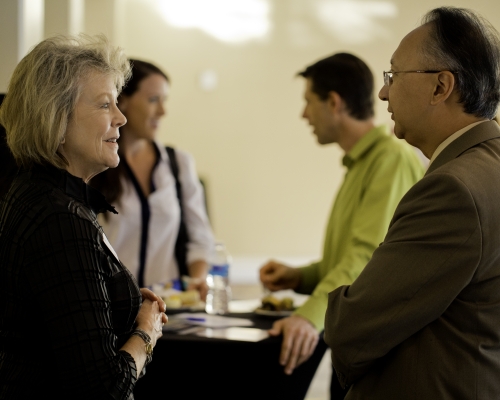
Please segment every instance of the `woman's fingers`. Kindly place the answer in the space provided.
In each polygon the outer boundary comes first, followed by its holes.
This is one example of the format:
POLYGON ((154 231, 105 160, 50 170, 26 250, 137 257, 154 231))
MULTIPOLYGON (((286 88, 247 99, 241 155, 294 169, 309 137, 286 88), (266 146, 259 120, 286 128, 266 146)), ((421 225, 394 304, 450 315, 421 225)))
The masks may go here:
POLYGON ((159 307, 162 312, 166 311, 166 305, 163 299, 159 296, 154 293, 154 292, 147 288, 142 288, 140 289, 143 301, 147 299, 153 302, 155 301, 158 302, 159 307))

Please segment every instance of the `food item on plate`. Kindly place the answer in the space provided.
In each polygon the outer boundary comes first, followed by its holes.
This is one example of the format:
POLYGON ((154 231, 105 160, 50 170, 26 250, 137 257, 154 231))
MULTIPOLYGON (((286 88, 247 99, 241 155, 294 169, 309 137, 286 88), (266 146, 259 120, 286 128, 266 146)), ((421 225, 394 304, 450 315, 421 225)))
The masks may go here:
POLYGON ((193 306, 198 304, 200 301, 200 295, 198 291, 196 290, 186 290, 188 291, 181 292, 178 294, 180 297, 183 305, 189 306, 193 306))
POLYGON ((279 299, 272 295, 267 295, 261 299, 262 306, 259 308, 263 310, 274 311, 292 311, 295 309, 294 304, 294 300, 290 297, 286 297, 279 299))
POLYGON ((177 295, 171 295, 167 297, 164 297, 163 299, 164 301, 167 309, 171 309, 180 308, 182 307, 182 302, 181 298, 177 295))
POLYGON ((281 301, 280 306, 282 311, 283 310, 290 310, 290 311, 295 309, 294 305, 294 301, 292 298, 288 297, 284 297, 281 301))
POLYGON ((166 305, 166 308, 174 309, 178 308, 187 307, 197 306, 200 302, 200 293, 196 290, 189 290, 182 292, 178 292, 162 297, 166 305))

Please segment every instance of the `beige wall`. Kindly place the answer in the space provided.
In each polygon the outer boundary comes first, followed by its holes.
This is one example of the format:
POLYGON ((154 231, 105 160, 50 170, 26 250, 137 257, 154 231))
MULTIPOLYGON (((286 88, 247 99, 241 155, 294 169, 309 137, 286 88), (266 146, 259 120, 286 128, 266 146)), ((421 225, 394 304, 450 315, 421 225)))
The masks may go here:
MULTIPOLYGON (((301 120, 303 81, 293 75, 311 62, 338 51, 352 52, 363 58, 374 71, 377 89, 382 83, 382 70, 388 69, 391 55, 404 35, 419 23, 421 16, 436 5, 435 1, 410 2, 403 0, 393 2, 398 12, 397 18, 375 18, 379 26, 370 40, 360 43, 332 36, 313 15, 314 0, 271 0, 273 31, 267 40, 238 45, 223 43, 198 30, 173 28, 165 23, 155 7, 155 1, 129 0, 125 22, 127 28, 124 44, 130 55, 154 61, 166 69, 172 79, 172 91, 168 106, 168 115, 161 129, 161 139, 191 151, 196 157, 199 173, 207 180, 210 210, 216 235, 226 241, 230 250, 239 255, 314 257, 320 254, 325 223, 334 196, 342 180, 341 153, 336 145, 319 147, 306 122, 301 120), (204 92, 197 85, 198 74, 205 69, 214 69, 219 77, 219 86, 213 92, 204 92)), ((459 6, 473 6, 500 28, 500 2, 480 0, 473 2, 450 2, 459 6)), ((377 121, 390 123, 384 102, 377 101, 377 121)), ((357 0, 357 4, 370 2, 357 0)))
POLYGON ((12 73, 19 60, 35 45, 43 38, 44 0, 0 0, 0 93, 5 93, 12 73))
POLYGON ((20 11, 16 0, 6 0, 1 4, 0 13, 0 89, 0 93, 5 93, 11 75, 19 59, 18 50, 20 39, 20 33, 17 27, 17 21, 19 18, 20 11))
MULTIPOLYGON (((344 28, 344 37, 332 33, 338 24, 347 22, 345 17, 338 22, 323 26, 312 10, 325 0, 270 0, 272 29, 267 39, 238 44, 225 43, 199 30, 175 28, 167 24, 157 8, 157 3, 165 0, 85 0, 85 29, 90 33, 105 32, 116 43, 124 47, 130 56, 150 60, 166 70, 172 80, 171 97, 168 102, 168 115, 160 129, 160 140, 190 151, 195 156, 199 173, 207 182, 209 208, 216 236, 226 242, 229 249, 235 256, 313 258, 320 255, 324 226, 334 196, 342 180, 341 152, 336 145, 319 147, 306 122, 300 118, 302 109, 303 80, 294 77, 298 71, 318 59, 339 51, 351 52, 363 58, 375 73, 377 89, 382 83, 382 70, 388 69, 391 55, 404 35, 419 24, 421 15, 438 4, 430 0, 415 2, 399 0, 393 2, 375 1, 330 1, 329 5, 358 7, 356 14, 357 18, 387 10, 396 10, 396 17, 376 17, 361 22, 359 27, 344 28), (215 71, 219 84, 213 91, 203 91, 198 83, 200 73, 208 69, 215 71), (364 31, 371 23, 374 29, 363 38, 364 31), (371 9, 374 3, 382 7, 371 9)), ((483 14, 499 29, 500 25, 500 2, 491 0, 447 1, 447 5, 471 7, 483 14)), ((377 122, 390 123, 385 103, 377 101, 377 122)), ((0 77, 9 69, 8 65, 0 65, 0 77)))

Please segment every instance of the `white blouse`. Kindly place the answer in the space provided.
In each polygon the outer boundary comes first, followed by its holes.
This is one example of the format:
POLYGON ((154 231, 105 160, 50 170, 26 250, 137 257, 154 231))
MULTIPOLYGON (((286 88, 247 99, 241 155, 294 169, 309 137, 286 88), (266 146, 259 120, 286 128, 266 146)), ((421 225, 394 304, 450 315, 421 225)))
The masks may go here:
MULTIPOLYGON (((147 199, 150 211, 149 226, 146 241, 146 259, 144 273, 144 286, 150 286, 156 283, 165 283, 180 278, 175 255, 175 246, 180 224, 180 209, 175 184, 175 179, 171 171, 168 155, 164 146, 155 142, 161 157, 153 172, 152 179, 155 190, 147 199)), ((187 264, 197 260, 204 260, 208 262, 214 247, 214 238, 205 207, 204 191, 197 174, 194 159, 189 153, 175 149, 179 172, 186 223, 189 239, 187 246, 187 264)), ((101 215, 99 219, 104 231, 123 264, 138 278, 140 253, 142 234, 142 212, 140 198, 132 182, 122 177, 124 190, 120 201, 114 204, 119 215, 108 213, 108 222, 101 215)))

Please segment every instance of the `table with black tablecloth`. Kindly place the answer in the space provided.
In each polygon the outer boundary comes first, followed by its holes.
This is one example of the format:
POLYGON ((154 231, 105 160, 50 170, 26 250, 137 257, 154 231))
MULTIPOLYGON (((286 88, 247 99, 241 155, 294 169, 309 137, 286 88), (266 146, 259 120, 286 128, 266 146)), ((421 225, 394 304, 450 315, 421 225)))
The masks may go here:
MULTIPOLYGON (((136 400, 171 399, 280 399, 295 400, 304 399, 310 384, 322 359, 327 347, 321 338, 312 357, 295 369, 292 375, 286 375, 278 361, 283 337, 269 337, 257 342, 252 342, 202 337, 194 334, 182 335, 166 331, 154 347, 153 360, 146 369, 146 374, 137 383, 134 393, 136 400)), ((250 313, 231 313, 226 316, 252 320, 254 328, 270 329, 275 319, 250 313)))

